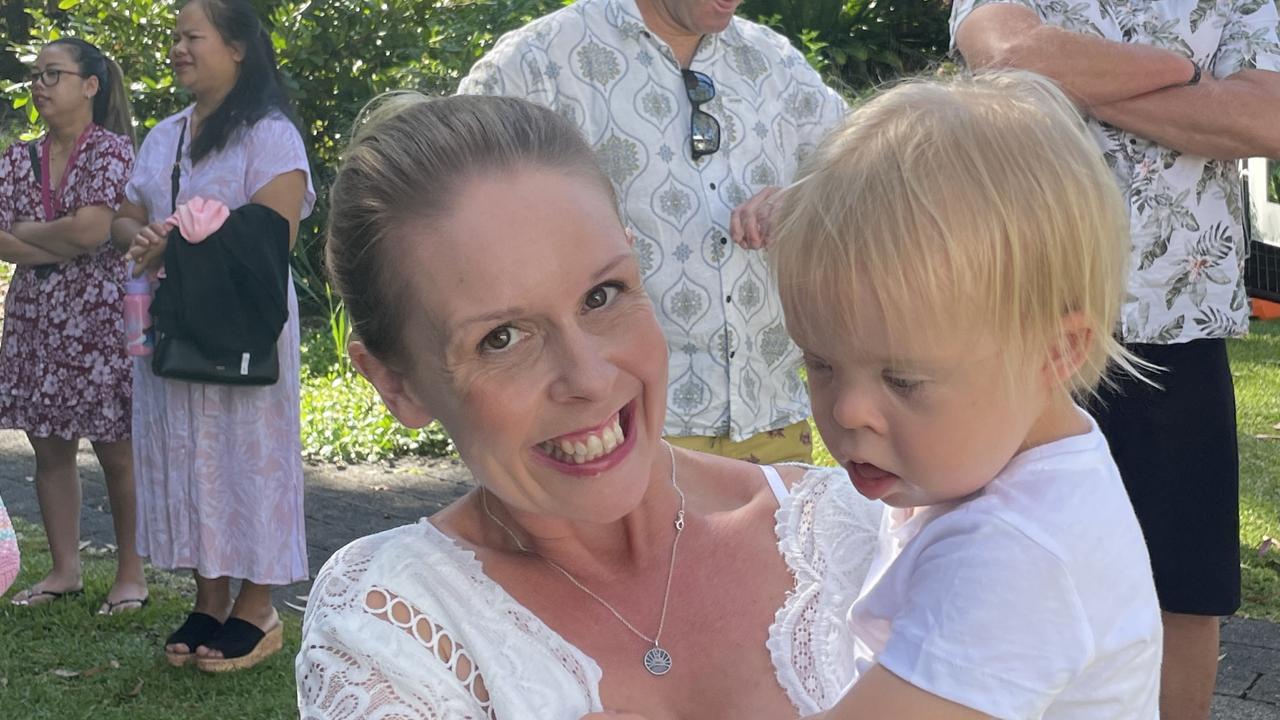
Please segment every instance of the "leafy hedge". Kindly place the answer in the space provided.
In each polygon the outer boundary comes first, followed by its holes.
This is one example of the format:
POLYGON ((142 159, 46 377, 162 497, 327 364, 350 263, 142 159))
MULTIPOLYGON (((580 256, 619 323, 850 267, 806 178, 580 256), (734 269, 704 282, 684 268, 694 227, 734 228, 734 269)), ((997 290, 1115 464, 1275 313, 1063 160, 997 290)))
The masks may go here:
MULTIPOLYGON (((431 93, 448 93, 501 33, 567 3, 562 0, 254 0, 270 28, 282 69, 288 77, 311 155, 315 184, 321 195, 316 211, 301 230, 295 265, 305 307, 312 314, 324 313, 324 282, 320 270, 322 222, 326 212, 325 194, 355 115, 368 99, 388 89, 412 87, 431 93)), ((8 74, 0 88, 9 102, 0 106, 0 143, 21 132, 35 132, 36 116, 22 82, 35 51, 47 41, 65 34, 84 36, 119 61, 132 84, 135 113, 144 131, 187 102, 183 92, 175 86, 166 60, 176 4, 149 0, 1 0, 9 43, 0 54, 0 70, 8 74)), ((947 9, 942 0, 745 0, 741 13, 768 23, 788 35, 833 82, 855 92, 886 78, 925 67, 945 51, 947 9)))
MULTIPOLYGON (((304 315, 315 330, 304 339, 303 404, 305 454, 314 460, 357 461, 408 454, 443 454, 452 447, 437 425, 417 432, 403 428, 385 410, 370 387, 342 358, 347 330, 340 306, 334 304, 321 271, 323 220, 327 213, 327 191, 354 118, 367 100, 388 89, 413 88, 436 94, 448 93, 502 33, 569 2, 564 0, 253 0, 268 27, 300 116, 319 197, 316 209, 301 229, 293 263, 304 315)), ((120 63, 129 81, 141 134, 190 101, 174 84, 167 59, 176 3, 147 0, 0 0, 5 42, 0 55, 0 147, 22 134, 38 133, 38 120, 24 81, 35 52, 46 42, 69 33, 91 40, 120 63)), ((940 0, 745 0, 740 15, 756 18, 786 34, 833 84, 854 94, 901 73, 919 70, 940 58, 946 46, 947 6, 940 0)))

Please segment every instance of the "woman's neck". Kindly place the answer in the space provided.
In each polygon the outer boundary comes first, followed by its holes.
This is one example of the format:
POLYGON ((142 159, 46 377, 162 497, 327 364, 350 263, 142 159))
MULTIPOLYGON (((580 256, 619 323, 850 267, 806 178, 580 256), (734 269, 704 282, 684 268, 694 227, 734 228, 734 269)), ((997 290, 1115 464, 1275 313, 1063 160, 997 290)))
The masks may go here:
POLYGON ((681 506, 679 495, 672 486, 666 451, 660 451, 661 461, 655 463, 648 488, 638 506, 616 522, 607 524, 579 523, 553 517, 512 511, 486 490, 487 498, 477 498, 478 519, 481 525, 482 544, 512 550, 514 542, 497 522, 504 524, 520 538, 520 543, 536 554, 568 569, 581 580, 611 576, 627 568, 638 568, 660 565, 664 568, 670 560, 676 515, 681 506), (498 520, 489 519, 482 508, 482 502, 488 502, 489 510, 498 520))
POLYGON ((216 111, 229 94, 234 85, 214 91, 207 91, 197 95, 192 117, 193 135, 210 115, 216 111))
POLYGON ((69 152, 83 134, 92 121, 92 117, 91 113, 78 113, 73 117, 62 120, 47 121, 48 135, 55 149, 64 152, 69 152))

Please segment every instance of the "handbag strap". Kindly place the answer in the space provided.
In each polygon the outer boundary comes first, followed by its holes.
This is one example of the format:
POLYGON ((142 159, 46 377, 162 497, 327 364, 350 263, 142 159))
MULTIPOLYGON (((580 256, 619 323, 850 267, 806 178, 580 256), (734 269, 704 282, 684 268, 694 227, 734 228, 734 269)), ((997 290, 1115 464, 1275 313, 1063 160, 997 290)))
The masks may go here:
POLYGON ((32 174, 38 187, 41 183, 41 163, 36 141, 32 140, 27 143, 27 148, 30 160, 32 174))
MULTIPOLYGON (((33 140, 27 143, 28 154, 30 159, 31 171, 37 187, 42 187, 41 160, 37 141, 33 140)), ((34 271, 38 279, 45 279, 58 267, 57 263, 47 263, 34 266, 34 271)))
POLYGON ((181 170, 180 165, 183 147, 187 129, 187 118, 183 117, 182 123, 173 165, 171 172, 171 213, 176 212, 176 203, 180 187, 180 178, 181 170))

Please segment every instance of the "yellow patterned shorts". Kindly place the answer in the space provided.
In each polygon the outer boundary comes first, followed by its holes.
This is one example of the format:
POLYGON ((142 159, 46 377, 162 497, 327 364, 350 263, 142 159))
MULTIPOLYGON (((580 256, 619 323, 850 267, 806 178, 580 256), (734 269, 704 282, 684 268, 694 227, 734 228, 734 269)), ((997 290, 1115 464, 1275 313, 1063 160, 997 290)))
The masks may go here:
POLYGON ((808 421, 801 421, 775 430, 770 430, 736 442, 724 436, 675 436, 665 438, 673 445, 687 449, 740 459, 759 464, 773 464, 781 462, 795 462, 812 463, 812 444, 811 429, 808 421))

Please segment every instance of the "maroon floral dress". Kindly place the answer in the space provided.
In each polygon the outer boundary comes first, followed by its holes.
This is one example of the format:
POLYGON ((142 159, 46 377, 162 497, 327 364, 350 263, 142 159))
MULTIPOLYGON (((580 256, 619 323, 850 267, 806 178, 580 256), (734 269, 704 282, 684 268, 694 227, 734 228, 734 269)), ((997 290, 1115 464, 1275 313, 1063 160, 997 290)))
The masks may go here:
MULTIPOLYGON (((124 350, 123 301, 126 260, 104 237, 100 248, 54 266, 17 266, 6 298, 0 354, 0 428, 21 429, 36 437, 114 442, 130 438, 131 413, 131 364, 124 350)), ((133 144, 126 138, 93 124, 85 133, 59 187, 51 189, 52 217, 47 217, 41 191, 33 173, 26 143, 14 143, 0 158, 0 228, 9 229, 18 220, 51 221, 92 205, 118 209, 134 162, 133 144)), ((43 154, 44 142, 36 141, 43 154)))

